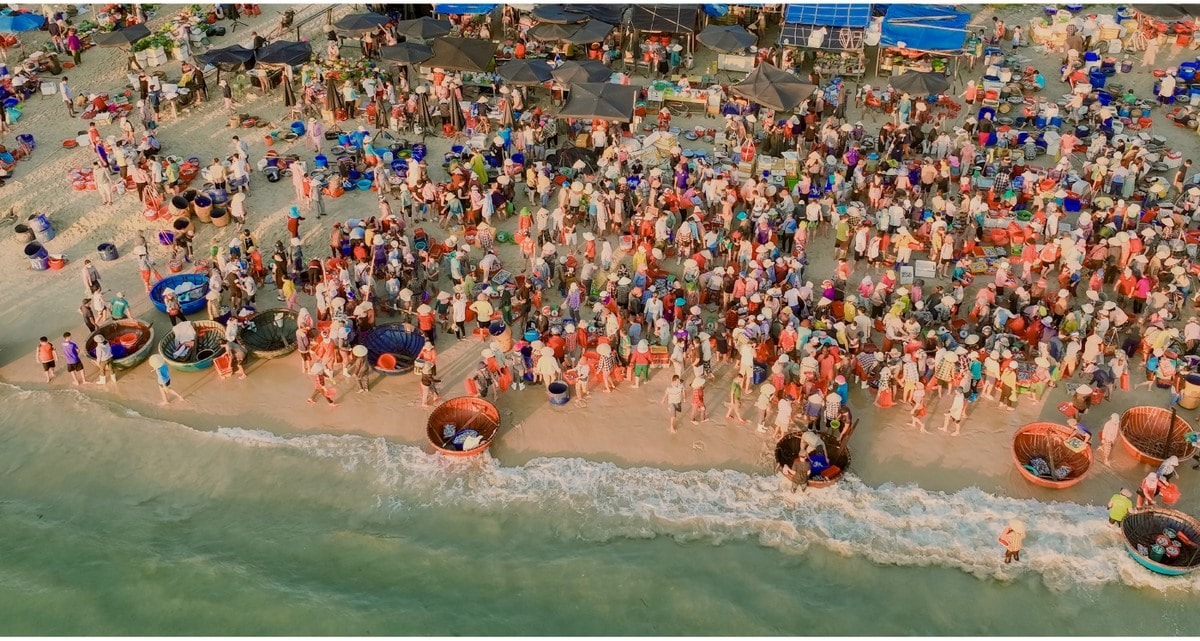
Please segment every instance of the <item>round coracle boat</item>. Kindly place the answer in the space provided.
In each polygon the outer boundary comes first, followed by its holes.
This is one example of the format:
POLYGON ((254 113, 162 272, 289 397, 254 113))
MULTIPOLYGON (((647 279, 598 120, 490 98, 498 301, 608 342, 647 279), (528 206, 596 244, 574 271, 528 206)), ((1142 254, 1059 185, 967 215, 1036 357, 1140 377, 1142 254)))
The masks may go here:
POLYGON ((414 368, 414 364, 425 343, 425 339, 419 332, 409 329, 412 326, 397 322, 378 325, 364 336, 360 343, 368 349, 368 361, 377 372, 386 375, 397 375, 410 373, 414 368))
POLYGON ((1078 438, 1075 430, 1069 427, 1049 422, 1035 422, 1021 427, 1014 436, 1012 446, 1013 459, 1017 469, 1027 481, 1040 487, 1051 489, 1065 489, 1079 483, 1086 475, 1092 465, 1093 455, 1089 444, 1078 438))
MULTIPOLYGON (((843 440, 839 441, 838 436, 831 433, 818 433, 825 446, 826 455, 823 463, 815 457, 809 457, 812 470, 807 483, 808 487, 823 488, 835 484, 845 473, 851 461, 850 451, 843 440)), ((799 455, 803 445, 802 432, 796 432, 784 436, 777 444, 775 450, 775 458, 785 478, 797 485, 803 484, 805 479, 797 479, 792 465, 799 455)))
POLYGON ((451 456, 462 457, 475 456, 484 452, 494 440, 499 430, 500 420, 498 409, 491 403, 480 398, 463 396, 448 400, 437 407, 430 413, 427 424, 427 435, 431 443, 438 452, 451 456))
POLYGON ((214 359, 225 353, 225 330, 222 324, 212 321, 186 321, 174 327, 159 344, 158 351, 170 367, 183 371, 198 371, 212 366, 214 359))
POLYGON ((179 274, 166 277, 154 285, 149 294, 151 301, 160 312, 167 313, 166 306, 164 300, 164 294, 168 288, 175 292, 182 309, 183 314, 188 315, 200 312, 205 309, 207 303, 206 298, 210 278, 205 274, 196 274, 179 274))
POLYGON ((259 358, 270 359, 285 356, 296 349, 297 312, 284 308, 277 308, 260 311, 252 316, 243 324, 239 335, 240 341, 250 353, 259 358))
POLYGON ((1187 421, 1169 409, 1153 406, 1139 406, 1127 410, 1120 418, 1120 439, 1127 451, 1137 460, 1157 467, 1167 458, 1173 455, 1182 460, 1187 460, 1197 454, 1197 446, 1188 438, 1192 430, 1187 421))
POLYGON ((1188 515, 1168 508, 1151 507, 1146 509, 1130 512, 1121 523, 1121 529, 1127 551, 1139 564, 1156 573, 1171 576, 1188 574, 1200 567, 1200 522, 1188 515))
POLYGON ((134 319, 123 319, 103 324, 88 337, 85 343, 85 350, 90 357, 95 358, 96 336, 103 336, 111 348, 113 355, 112 365, 116 369, 131 369, 147 359, 154 349, 154 332, 152 326, 147 323, 134 319))

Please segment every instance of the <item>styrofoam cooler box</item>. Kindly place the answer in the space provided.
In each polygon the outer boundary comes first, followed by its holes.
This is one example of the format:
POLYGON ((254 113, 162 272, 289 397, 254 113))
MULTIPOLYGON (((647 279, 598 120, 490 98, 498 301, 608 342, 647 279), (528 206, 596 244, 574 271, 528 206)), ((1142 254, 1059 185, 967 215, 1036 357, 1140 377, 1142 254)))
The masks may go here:
POLYGON ((1163 158, 1163 162, 1168 168, 1173 169, 1179 168, 1182 164, 1183 156, 1181 152, 1172 150, 1166 153, 1165 157, 1163 158))

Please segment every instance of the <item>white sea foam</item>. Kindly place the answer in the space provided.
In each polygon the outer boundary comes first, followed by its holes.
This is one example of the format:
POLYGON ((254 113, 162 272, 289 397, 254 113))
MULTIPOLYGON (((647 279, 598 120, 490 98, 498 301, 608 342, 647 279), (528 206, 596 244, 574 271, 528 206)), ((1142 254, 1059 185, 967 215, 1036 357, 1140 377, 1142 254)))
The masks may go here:
POLYGON ((486 455, 476 459, 459 460, 425 454, 420 448, 389 443, 385 439, 326 435, 283 437, 257 430, 222 428, 217 434, 241 444, 294 448, 316 456, 335 459, 348 469, 371 472, 377 479, 377 504, 382 509, 458 505, 487 513, 515 506, 540 510, 550 518, 559 535, 595 541, 662 536, 691 541, 754 540, 787 553, 800 553, 815 543, 842 555, 864 557, 881 564, 954 567, 980 578, 1008 580, 1033 571, 1052 589, 1111 583, 1168 590, 1200 591, 1200 577, 1158 577, 1127 556, 1118 532, 1109 527, 1102 507, 1001 497, 972 487, 950 494, 925 490, 913 485, 869 487, 850 474, 834 487, 792 495, 782 491, 779 478, 724 470, 682 472, 647 468, 627 468, 575 458, 538 458, 518 467, 504 467, 486 455), (1021 563, 1004 566, 997 536, 1007 521, 1018 515, 1030 531, 1021 563))

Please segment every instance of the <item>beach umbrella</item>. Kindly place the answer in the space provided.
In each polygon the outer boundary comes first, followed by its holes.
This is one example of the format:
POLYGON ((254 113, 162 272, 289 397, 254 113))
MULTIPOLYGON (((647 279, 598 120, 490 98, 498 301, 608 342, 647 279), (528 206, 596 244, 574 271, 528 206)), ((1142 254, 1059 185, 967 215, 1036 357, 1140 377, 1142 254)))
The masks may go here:
POLYGON ((697 40, 702 44, 715 51, 726 53, 743 52, 756 42, 756 37, 740 25, 711 25, 697 35, 697 40))
POLYGON ((404 42, 393 46, 385 46, 380 49, 380 57, 383 61, 401 64, 418 64, 433 57, 433 50, 429 45, 411 42, 404 42))
POLYGON ((297 102, 295 94, 295 90, 291 81, 285 77, 282 82, 283 86, 284 102, 285 106, 290 107, 296 104, 297 102))
POLYGON ((563 118, 596 118, 626 122, 631 121, 638 96, 641 87, 630 85, 621 85, 604 82, 598 83, 572 83, 569 99, 556 117, 563 118))
POLYGON ((529 29, 527 36, 531 39, 543 42, 552 42, 561 41, 572 35, 581 28, 576 24, 541 23, 529 29))
POLYGON ((603 41, 615 27, 611 24, 597 20, 589 20, 577 29, 574 33, 563 39, 565 43, 582 45, 595 43, 603 41))
POLYGON ((512 99, 508 96, 504 96, 501 103, 501 123, 510 127, 515 124, 515 119, 512 104, 512 99))
POLYGON ((512 59, 500 66, 496 72, 506 83, 513 85, 535 85, 547 82, 552 79, 552 68, 543 60, 521 59, 512 59))
POLYGON ((810 96, 817 88, 813 85, 804 83, 796 76, 767 63, 762 63, 746 76, 744 80, 730 87, 732 93, 778 111, 790 111, 810 96))
POLYGON ((607 81, 612 75, 611 70, 600 62, 592 60, 585 61, 569 61, 552 70, 552 77, 565 84, 596 83, 607 81))
POLYGON ((312 54, 311 44, 307 42, 287 41, 280 40, 268 43, 253 53, 258 63, 298 65, 308 61, 312 54))
POLYGON ((126 47, 135 42, 151 35, 149 29, 143 24, 137 24, 126 28, 114 30, 109 32, 97 32, 92 38, 94 44, 98 46, 111 47, 126 47))
POLYGON ((348 14, 332 24, 338 31, 355 35, 374 31, 389 21, 388 17, 378 13, 369 12, 365 13, 348 14))
POLYGON ((459 101, 458 102, 452 94, 450 98, 450 122, 456 131, 462 131, 465 126, 465 119, 462 107, 459 101))
POLYGON ((233 72, 255 59, 253 51, 240 45, 235 44, 227 47, 211 49, 205 52, 196 54, 196 59, 203 64, 215 66, 219 71, 233 72))
POLYGON ((330 75, 325 80, 325 84, 326 94, 324 103, 326 110, 334 111, 346 107, 342 95, 339 90, 336 77, 330 75))
POLYGON ((577 24, 587 20, 588 16, 582 13, 572 11, 572 7, 568 6, 554 5, 536 5, 530 15, 540 23, 563 24, 577 24))
POLYGON ((375 107, 375 120, 374 124, 377 129, 386 129, 388 125, 388 111, 385 107, 382 95, 378 94, 373 99, 375 107))
POLYGON ((452 26, 448 21, 426 17, 422 17, 417 19, 401 21, 396 26, 397 33, 408 37, 423 40, 427 40, 447 35, 451 32, 452 26))
POLYGON ((434 41, 432 48, 434 56, 425 62, 428 66, 460 71, 479 72, 489 71, 492 65, 496 47, 495 43, 489 40, 485 40, 445 37, 434 41))
POLYGON ((950 81, 944 74, 937 72, 921 72, 913 70, 909 70, 898 76, 893 76, 887 82, 892 88, 915 97, 921 97, 940 94, 947 90, 950 85, 950 81))
POLYGON ((433 125, 427 91, 426 87, 423 86, 416 89, 418 100, 418 105, 416 117, 419 124, 426 130, 431 129, 433 125))
POLYGON ((41 28, 46 21, 46 17, 39 14, 20 12, 16 12, 0 15, 0 33, 18 33, 36 30, 41 28))

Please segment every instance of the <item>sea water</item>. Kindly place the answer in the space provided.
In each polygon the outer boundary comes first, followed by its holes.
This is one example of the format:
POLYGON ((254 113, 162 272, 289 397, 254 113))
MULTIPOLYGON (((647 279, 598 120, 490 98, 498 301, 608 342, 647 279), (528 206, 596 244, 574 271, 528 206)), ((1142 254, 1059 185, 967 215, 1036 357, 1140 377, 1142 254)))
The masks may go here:
POLYGON ((911 487, 868 487, 851 476, 833 488, 789 495, 773 477, 728 471, 686 472, 625 468, 577 459, 538 459, 516 468, 490 459, 449 460, 380 439, 335 435, 278 436, 244 426, 208 432, 140 415, 112 402, 92 400, 72 390, 31 391, 0 385, 0 634, 690 634, 1194 634, 1200 625, 1195 606, 1198 579, 1152 576, 1129 558, 1098 507, 1005 498, 970 489, 948 495, 911 487), (995 536, 1013 513, 1023 516, 1030 533, 1021 563, 1005 566, 995 536))

